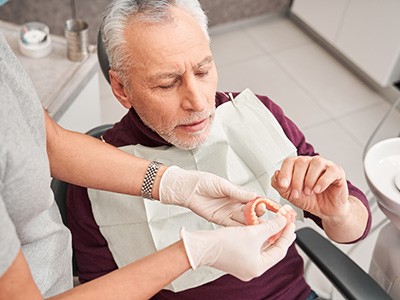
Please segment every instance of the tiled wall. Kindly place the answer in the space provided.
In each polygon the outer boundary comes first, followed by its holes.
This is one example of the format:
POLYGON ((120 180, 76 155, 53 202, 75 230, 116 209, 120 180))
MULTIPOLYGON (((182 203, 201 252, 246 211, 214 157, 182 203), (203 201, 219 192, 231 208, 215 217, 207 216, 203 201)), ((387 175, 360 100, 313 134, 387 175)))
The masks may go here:
MULTIPOLYGON (((38 21, 47 24, 50 28, 51 33, 58 35, 63 35, 63 28, 65 20, 71 18, 71 9, 70 0, 40 0, 36 1, 28 0, 11 0, 3 6, 0 6, 0 20, 8 21, 18 24, 22 24, 29 21, 38 21)), ((279 13, 286 10, 289 6, 290 0, 200 0, 210 20, 210 26, 239 20, 264 14, 270 14, 279 13)), ((101 21, 101 14, 112 0, 75 0, 77 17, 83 19, 89 24, 90 32, 90 39, 91 43, 95 43, 97 30, 101 21)))

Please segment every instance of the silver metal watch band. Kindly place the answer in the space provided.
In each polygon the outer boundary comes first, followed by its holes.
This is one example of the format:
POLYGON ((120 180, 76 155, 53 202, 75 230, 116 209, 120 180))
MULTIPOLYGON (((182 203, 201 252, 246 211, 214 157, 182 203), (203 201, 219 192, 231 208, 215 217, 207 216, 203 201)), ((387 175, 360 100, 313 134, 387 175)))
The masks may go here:
POLYGON ((162 163, 155 161, 151 161, 147 169, 141 189, 141 195, 142 197, 150 200, 154 200, 152 197, 152 191, 156 175, 160 166, 162 165, 162 163))

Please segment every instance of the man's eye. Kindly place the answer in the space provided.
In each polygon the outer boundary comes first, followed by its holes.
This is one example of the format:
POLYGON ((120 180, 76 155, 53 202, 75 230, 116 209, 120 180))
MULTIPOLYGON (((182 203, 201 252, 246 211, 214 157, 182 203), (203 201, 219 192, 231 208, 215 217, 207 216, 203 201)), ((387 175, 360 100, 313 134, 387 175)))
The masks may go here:
POLYGON ((174 87, 176 83, 175 81, 174 83, 167 85, 160 85, 159 88, 164 89, 170 89, 174 87))
POLYGON ((205 71, 201 72, 197 72, 195 75, 199 77, 203 77, 208 75, 210 73, 208 71, 205 71))

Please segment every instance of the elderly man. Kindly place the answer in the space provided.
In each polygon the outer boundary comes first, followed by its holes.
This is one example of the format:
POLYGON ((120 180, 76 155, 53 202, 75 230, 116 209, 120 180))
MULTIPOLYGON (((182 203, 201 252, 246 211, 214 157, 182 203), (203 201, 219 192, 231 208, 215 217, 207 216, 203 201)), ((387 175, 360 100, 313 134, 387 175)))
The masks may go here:
MULTIPOLYGON (((344 171, 332 162, 319 156, 300 131, 268 97, 255 95, 248 89, 239 94, 217 92, 217 72, 210 49, 206 18, 197 1, 120 1, 113 2, 105 16, 102 32, 111 67, 109 74, 114 95, 129 112, 111 129, 104 134, 103 140, 132 154, 151 160, 177 165, 183 168, 207 171, 226 178, 240 186, 268 197, 283 204, 289 202, 297 208, 299 218, 311 218, 324 229, 328 236, 336 242, 349 243, 364 238, 369 231, 371 219, 368 203, 363 193, 347 181, 344 171)), ((70 224, 81 280, 87 281, 109 272, 143 256, 178 238, 174 234, 179 226, 195 229, 212 229, 214 225, 181 208, 172 208, 167 212, 158 208, 159 203, 144 198, 132 205, 120 195, 74 186, 69 191, 70 224)), ((154 299, 310 299, 316 297, 304 280, 302 259, 292 244, 285 259, 251 282, 243 282, 225 273, 204 268, 189 272, 154 296, 154 299)), ((167 182, 176 187, 182 186, 180 181, 167 182)))
POLYGON ((256 198, 255 193, 245 191, 224 179, 209 173, 181 169, 176 167, 161 166, 158 173, 150 162, 133 156, 87 135, 63 129, 44 111, 28 75, 23 69, 0 31, 0 90, 2 104, 0 110, 0 208, 0 299, 48 299, 54 295, 58 299, 148 299, 163 287, 189 269, 203 266, 212 266, 247 281, 260 275, 284 257, 295 237, 294 224, 286 225, 286 219, 280 216, 258 225, 245 227, 241 226, 225 227, 212 231, 189 232, 181 229, 181 239, 155 253, 84 285, 72 289, 71 238, 69 230, 64 226, 50 186, 50 174, 62 180, 101 189, 134 195, 150 195, 158 200, 161 193, 165 202, 192 207, 203 217, 227 225, 235 225, 242 220, 244 203, 256 198), (166 186, 162 184, 177 179, 183 186, 166 186), (275 243, 264 243, 282 230, 280 237, 275 243), (245 245, 238 249, 237 244, 245 245))

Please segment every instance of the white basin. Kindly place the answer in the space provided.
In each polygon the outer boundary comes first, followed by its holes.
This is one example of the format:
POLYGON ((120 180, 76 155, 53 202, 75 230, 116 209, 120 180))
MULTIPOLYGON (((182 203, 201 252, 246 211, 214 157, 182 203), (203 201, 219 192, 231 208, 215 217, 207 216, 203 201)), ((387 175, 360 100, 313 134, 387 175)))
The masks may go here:
POLYGON ((364 170, 368 184, 371 190, 376 197, 380 207, 389 219, 393 222, 396 227, 400 229, 400 190, 396 187, 395 180, 400 173, 400 138, 391 138, 379 142, 370 148, 367 153, 364 160, 364 170))

